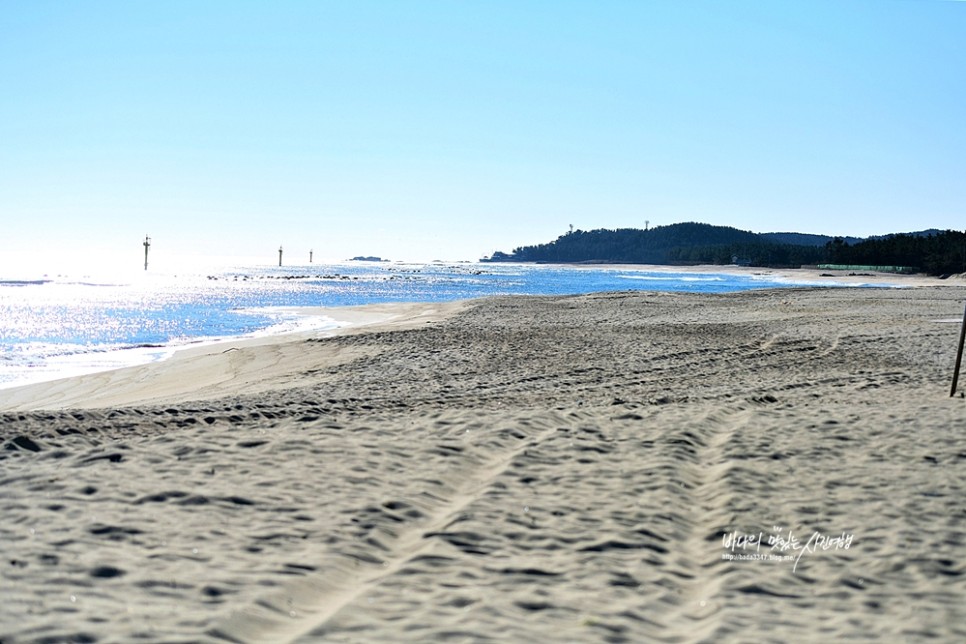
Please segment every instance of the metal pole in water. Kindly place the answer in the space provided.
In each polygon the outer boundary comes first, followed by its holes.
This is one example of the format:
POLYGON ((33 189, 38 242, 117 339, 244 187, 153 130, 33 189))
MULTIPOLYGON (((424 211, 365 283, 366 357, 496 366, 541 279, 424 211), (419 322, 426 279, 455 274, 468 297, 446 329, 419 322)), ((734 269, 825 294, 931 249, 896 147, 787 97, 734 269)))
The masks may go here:
POLYGON ((966 310, 964 310, 963 322, 962 323, 953 377, 950 393, 950 397, 954 397, 957 389, 959 375, 964 347, 964 342, 966 342, 966 310))
POLYGON ((148 252, 151 244, 150 237, 146 235, 145 239, 143 243, 145 256, 144 261, 144 270, 146 271, 148 268, 148 252))
POLYGON ((283 249, 281 245, 279 248, 278 254, 279 252, 279 267, 283 266, 282 265, 282 261, 283 249))

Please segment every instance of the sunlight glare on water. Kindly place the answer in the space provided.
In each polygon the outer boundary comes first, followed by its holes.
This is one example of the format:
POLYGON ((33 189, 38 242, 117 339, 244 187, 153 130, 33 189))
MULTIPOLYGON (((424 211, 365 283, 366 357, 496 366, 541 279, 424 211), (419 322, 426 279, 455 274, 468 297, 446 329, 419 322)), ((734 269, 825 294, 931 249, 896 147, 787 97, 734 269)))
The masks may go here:
POLYGON ((622 267, 608 268, 498 264, 411 264, 375 262, 295 266, 225 266, 223 262, 199 261, 178 263, 178 272, 152 267, 148 270, 91 268, 76 273, 26 272, 20 278, 0 274, 0 387, 163 359, 182 345, 234 337, 336 327, 336 322, 317 311, 307 316, 303 307, 332 307, 390 302, 439 302, 506 294, 555 295, 636 289, 701 292, 725 292, 777 286, 777 281, 761 275, 683 273, 622 267))

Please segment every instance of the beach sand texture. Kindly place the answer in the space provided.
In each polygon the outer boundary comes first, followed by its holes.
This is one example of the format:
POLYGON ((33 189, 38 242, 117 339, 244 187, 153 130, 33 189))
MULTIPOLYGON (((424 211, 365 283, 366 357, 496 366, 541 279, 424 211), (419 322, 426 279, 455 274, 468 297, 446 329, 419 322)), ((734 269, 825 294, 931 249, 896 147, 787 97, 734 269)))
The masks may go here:
POLYGON ((966 641, 966 402, 948 391, 966 288, 948 286, 899 289, 779 289, 719 295, 639 292, 560 297, 506 297, 441 307, 417 306, 350 333, 252 343, 122 371, 0 393, 0 642, 268 642, 527 641, 592 642, 966 641), (755 547, 725 548, 727 535, 789 536, 808 544, 814 534, 851 539, 848 546, 791 550, 794 561, 728 560, 755 547))

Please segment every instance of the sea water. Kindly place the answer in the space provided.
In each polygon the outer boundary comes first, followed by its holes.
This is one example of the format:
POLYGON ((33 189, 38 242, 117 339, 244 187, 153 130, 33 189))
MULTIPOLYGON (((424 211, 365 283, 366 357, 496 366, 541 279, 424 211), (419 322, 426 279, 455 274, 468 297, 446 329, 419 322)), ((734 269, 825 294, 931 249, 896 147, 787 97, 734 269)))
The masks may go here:
POLYGON ((122 276, 33 276, 29 279, 4 279, 0 274, 0 388, 161 360, 184 345, 296 331, 333 329, 339 324, 329 316, 304 314, 296 307, 332 307, 392 302, 440 302, 507 294, 553 295, 625 290, 652 290, 718 293, 799 284, 765 274, 693 273, 621 268, 501 264, 405 264, 378 262, 353 262, 344 264, 291 267, 232 267, 176 273, 132 272, 122 276))

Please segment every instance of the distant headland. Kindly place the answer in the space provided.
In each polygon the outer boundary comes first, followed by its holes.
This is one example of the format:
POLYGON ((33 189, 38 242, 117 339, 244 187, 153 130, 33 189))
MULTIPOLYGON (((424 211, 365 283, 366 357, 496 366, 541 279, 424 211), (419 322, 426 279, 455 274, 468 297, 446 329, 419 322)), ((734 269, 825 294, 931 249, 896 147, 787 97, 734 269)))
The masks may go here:
POLYGON ((508 253, 497 251, 481 262, 606 263, 676 265, 712 264, 783 268, 797 268, 803 266, 863 268, 899 272, 924 272, 935 276, 966 272, 966 232, 934 229, 865 238, 837 237, 789 232, 755 233, 724 226, 688 222, 643 229, 621 229, 571 230, 549 243, 519 247, 508 253))

